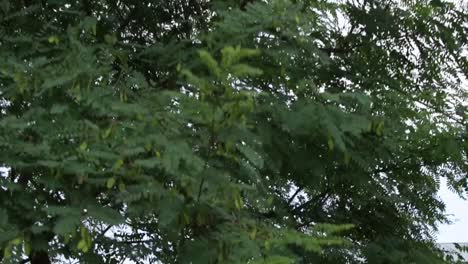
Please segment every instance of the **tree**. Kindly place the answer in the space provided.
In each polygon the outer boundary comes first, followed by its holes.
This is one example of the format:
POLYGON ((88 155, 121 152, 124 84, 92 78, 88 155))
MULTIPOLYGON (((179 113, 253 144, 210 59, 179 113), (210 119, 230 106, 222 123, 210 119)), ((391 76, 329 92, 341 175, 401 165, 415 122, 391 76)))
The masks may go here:
POLYGON ((454 3, 439 1, 351 0, 347 1, 267 0, 188 0, 166 1, 133 0, 117 1, 76 0, 1 1, 0 27, 0 165, 8 170, 0 179, 0 246, 3 263, 48 263, 79 259, 80 263, 120 263, 124 261, 166 263, 446 263, 441 251, 436 248, 433 233, 439 223, 447 222, 442 201, 436 196, 441 178, 447 179, 451 188, 462 196, 467 190, 467 88, 462 85, 468 71, 467 49, 468 13, 454 3))

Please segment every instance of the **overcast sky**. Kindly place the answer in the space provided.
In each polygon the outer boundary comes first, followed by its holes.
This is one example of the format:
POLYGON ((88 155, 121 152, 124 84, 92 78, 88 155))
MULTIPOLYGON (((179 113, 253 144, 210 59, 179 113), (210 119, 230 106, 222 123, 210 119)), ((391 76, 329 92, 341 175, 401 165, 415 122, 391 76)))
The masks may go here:
POLYGON ((445 225, 441 226, 437 237, 437 241, 441 243, 448 242, 468 242, 468 200, 464 200, 458 197, 458 195, 452 192, 447 188, 445 180, 441 179, 441 189, 438 193, 446 205, 446 213, 450 215, 450 218, 454 223, 450 225, 445 225))

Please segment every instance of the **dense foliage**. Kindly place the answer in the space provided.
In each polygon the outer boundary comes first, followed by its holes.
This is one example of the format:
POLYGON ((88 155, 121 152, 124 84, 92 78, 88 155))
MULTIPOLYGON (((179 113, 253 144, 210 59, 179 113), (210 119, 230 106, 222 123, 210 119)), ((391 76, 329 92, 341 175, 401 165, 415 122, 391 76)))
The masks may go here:
POLYGON ((446 178, 452 190, 462 195, 467 191, 467 88, 462 85, 467 73, 468 13, 453 3, 438 1, 351 0, 347 1, 315 0, 41 0, 0 0, 0 165, 6 170, 0 178, 0 259, 5 263, 65 263, 66 259, 86 263, 218 263, 447 263, 433 241, 437 224, 445 222, 444 205, 437 195, 441 178, 446 178))

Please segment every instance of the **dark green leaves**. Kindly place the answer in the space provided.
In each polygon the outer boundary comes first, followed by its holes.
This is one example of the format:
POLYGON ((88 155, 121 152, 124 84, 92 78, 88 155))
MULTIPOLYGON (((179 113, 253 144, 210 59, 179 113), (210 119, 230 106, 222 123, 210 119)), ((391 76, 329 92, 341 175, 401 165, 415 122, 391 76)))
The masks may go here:
POLYGON ((114 209, 105 207, 92 206, 87 208, 87 215, 96 220, 101 221, 109 225, 116 225, 124 223, 124 218, 119 211, 114 209))
POLYGON ((432 240, 434 226, 445 220, 443 203, 436 196, 439 178, 445 176, 453 189, 462 194, 467 187, 465 88, 461 80, 466 79, 467 12, 446 1, 350 1, 346 2, 287 0, 257 1, 84 1, 0 1, 0 166, 11 170, 0 178, 0 251, 13 264, 27 258, 34 264, 40 257, 89 263, 139 262, 166 263, 437 263, 443 261, 432 240))

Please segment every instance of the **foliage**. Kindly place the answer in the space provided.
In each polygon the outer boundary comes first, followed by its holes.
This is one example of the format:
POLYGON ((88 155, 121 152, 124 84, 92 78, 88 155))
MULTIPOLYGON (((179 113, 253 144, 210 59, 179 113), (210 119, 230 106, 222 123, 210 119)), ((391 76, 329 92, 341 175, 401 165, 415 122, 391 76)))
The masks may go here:
POLYGON ((459 6, 445 1, 383 1, 233 0, 121 1, 71 0, 15 1, 1 0, 0 5, 0 165, 9 169, 0 179, 0 255, 4 263, 18 263, 25 260, 35 264, 70 259, 85 263, 120 263, 124 261, 159 263, 445 263, 443 255, 434 245, 434 232, 438 224, 446 221, 443 202, 436 196, 441 177, 446 178, 452 189, 462 195, 467 191, 467 89, 462 85, 468 71, 467 49, 468 13, 459 6))

